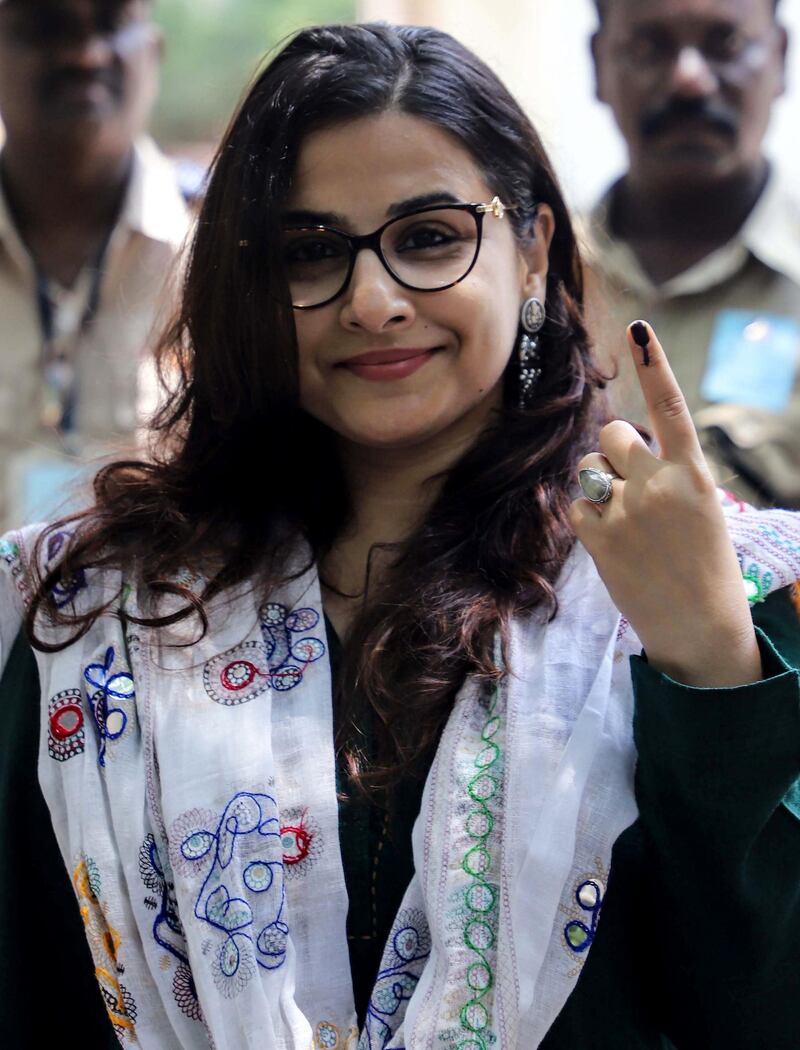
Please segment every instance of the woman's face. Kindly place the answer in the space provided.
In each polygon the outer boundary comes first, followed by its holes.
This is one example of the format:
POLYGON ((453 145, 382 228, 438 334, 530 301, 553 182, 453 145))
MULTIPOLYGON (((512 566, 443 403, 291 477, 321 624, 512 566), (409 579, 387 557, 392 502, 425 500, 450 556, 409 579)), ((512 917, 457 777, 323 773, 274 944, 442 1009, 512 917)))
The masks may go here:
MULTIPOLYGON (((301 402, 305 410, 350 443, 376 448, 404 449, 442 438, 460 442, 478 432, 501 401, 502 375, 515 344, 521 303, 531 294, 545 301, 547 251, 553 231, 552 211, 542 205, 533 241, 521 247, 508 219, 485 214, 479 256, 469 275, 451 288, 432 292, 407 290, 391 276, 371 249, 359 251, 348 288, 324 307, 294 311, 298 346, 301 402), (375 351, 392 351, 393 364, 375 363, 375 351)), ((491 201, 500 188, 488 183, 470 155, 454 137, 422 119, 399 113, 384 113, 311 133, 302 146, 284 220, 330 224, 350 235, 370 233, 400 212, 413 208, 420 197, 472 203, 491 201)))

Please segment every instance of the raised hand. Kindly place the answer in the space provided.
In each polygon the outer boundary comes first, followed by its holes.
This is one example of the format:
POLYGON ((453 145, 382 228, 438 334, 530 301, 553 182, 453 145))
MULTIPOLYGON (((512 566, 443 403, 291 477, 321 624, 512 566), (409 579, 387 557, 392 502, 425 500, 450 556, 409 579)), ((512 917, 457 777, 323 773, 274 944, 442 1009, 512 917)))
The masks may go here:
POLYGON ((737 559, 730 541, 720 503, 683 395, 657 337, 643 321, 628 328, 628 341, 660 454, 653 454, 632 425, 617 419, 602 428, 599 452, 587 455, 579 466, 617 474, 609 501, 597 505, 582 497, 573 502, 571 517, 575 533, 592 556, 613 600, 637 633, 653 666, 687 685, 715 687, 738 685, 761 678, 761 661, 737 559))

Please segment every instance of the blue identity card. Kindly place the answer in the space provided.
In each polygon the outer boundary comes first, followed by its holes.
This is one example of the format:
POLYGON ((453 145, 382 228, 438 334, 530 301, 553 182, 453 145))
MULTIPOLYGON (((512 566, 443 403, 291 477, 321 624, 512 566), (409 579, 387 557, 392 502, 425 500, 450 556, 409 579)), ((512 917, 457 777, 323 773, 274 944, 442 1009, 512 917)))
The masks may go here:
POLYGON ((700 393, 706 401, 740 404, 774 413, 781 413, 788 405, 800 366, 800 324, 792 318, 779 315, 732 309, 718 313, 709 349, 706 369, 700 393))

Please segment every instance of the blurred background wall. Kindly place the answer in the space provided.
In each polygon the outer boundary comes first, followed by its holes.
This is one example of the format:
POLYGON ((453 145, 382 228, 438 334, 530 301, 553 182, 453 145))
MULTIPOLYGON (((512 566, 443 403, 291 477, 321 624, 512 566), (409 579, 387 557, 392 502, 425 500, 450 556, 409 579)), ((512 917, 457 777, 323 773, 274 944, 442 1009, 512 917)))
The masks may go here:
POLYGON ((321 22, 352 21, 355 16, 355 0, 156 0, 156 17, 166 33, 166 50, 161 93, 153 127, 157 139, 172 151, 195 153, 201 159, 211 152, 217 139, 224 129, 242 92, 268 50, 302 26, 321 22))
MULTIPOLYGON (((357 0, 357 18, 431 24, 451 32, 478 53, 498 72, 531 114, 560 173, 568 197, 575 206, 589 203, 623 166, 623 144, 605 107, 594 101, 594 87, 587 43, 597 21, 593 0, 357 0)), ((780 16, 789 29, 793 42, 789 65, 789 92, 776 106, 767 146, 800 185, 800 0, 781 0, 780 16)))

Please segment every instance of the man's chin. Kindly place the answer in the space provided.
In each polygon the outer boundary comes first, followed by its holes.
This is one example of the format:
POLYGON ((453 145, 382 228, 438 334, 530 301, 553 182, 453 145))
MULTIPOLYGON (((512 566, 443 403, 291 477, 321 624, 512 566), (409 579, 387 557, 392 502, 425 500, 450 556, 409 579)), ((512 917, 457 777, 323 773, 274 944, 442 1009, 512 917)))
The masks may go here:
POLYGON ((95 136, 107 126, 119 119, 119 110, 117 106, 107 102, 101 104, 83 101, 55 106, 48 111, 46 118, 46 125, 52 135, 59 137, 82 138, 95 136))
POLYGON ((674 187, 683 187, 712 185, 731 176, 737 168, 737 158, 734 150, 705 141, 698 142, 672 140, 648 151, 647 164, 653 182, 674 187))

